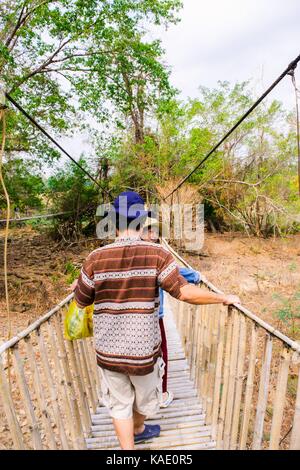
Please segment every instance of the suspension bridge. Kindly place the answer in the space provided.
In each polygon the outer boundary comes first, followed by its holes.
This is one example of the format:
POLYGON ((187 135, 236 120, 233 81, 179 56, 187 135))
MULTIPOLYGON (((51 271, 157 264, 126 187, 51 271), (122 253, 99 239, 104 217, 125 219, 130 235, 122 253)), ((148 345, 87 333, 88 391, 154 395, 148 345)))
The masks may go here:
MULTIPOLYGON (((240 305, 226 307, 218 305, 190 306, 169 297, 166 321, 169 350, 169 383, 175 396, 171 406, 148 419, 161 425, 161 437, 136 445, 141 449, 300 449, 300 345, 286 336, 240 305)), ((101 401, 100 384, 92 340, 65 341, 63 334, 63 314, 74 295, 69 296, 38 320, 0 346, 0 418, 4 423, 2 434, 9 449, 118 449, 118 443, 115 437, 111 420, 101 401)), ((278 84, 287 75, 294 77, 294 71, 300 59, 299 55, 199 163, 187 174, 164 200, 172 196, 205 162, 278 84)), ((63 153, 101 189, 110 196, 109 192, 91 175, 33 118, 6 92, 5 97, 63 153)), ((5 106, 1 106, 3 125, 0 165, 1 178, 2 157, 5 147, 5 106)), ((179 263, 189 266, 168 244, 164 242, 179 263)), ((201 287, 220 293, 214 285, 206 280, 201 287)), ((6 261, 9 218, 7 209, 5 248, 6 261)), ((7 293, 7 267, 5 263, 5 285, 7 293)), ((9 196, 2 182, 6 198, 9 209, 9 196)), ((298 157, 300 167, 299 143, 298 157)), ((299 125, 297 132, 299 142, 299 125)))
MULTIPOLYGON (((149 417, 149 422, 159 423, 161 427, 161 437, 137 445, 136 449, 171 449, 175 450, 212 449, 300 449, 300 345, 286 336, 240 305, 226 306, 215 305, 193 306, 178 301, 168 296, 167 305, 166 325, 169 348, 169 387, 174 393, 174 402, 166 409, 162 409, 157 415, 149 417)), ((23 331, 0 346, 0 411, 1 421, 5 421, 3 436, 11 449, 118 449, 118 442, 115 436, 111 419, 101 401, 100 382, 91 338, 75 341, 65 341, 63 334, 63 322, 64 312, 72 298, 73 293, 23 331)), ((166 245, 180 264, 190 266, 165 241, 166 245)), ((206 280, 202 287, 219 293, 218 289, 206 280)))

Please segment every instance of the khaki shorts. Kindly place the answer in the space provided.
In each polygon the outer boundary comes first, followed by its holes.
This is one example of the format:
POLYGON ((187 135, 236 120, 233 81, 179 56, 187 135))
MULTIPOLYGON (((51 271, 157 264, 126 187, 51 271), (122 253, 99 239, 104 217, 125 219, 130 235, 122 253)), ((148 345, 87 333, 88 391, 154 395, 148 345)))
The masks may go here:
POLYGON ((100 367, 102 396, 103 403, 108 409, 111 417, 117 419, 130 419, 133 415, 133 409, 139 413, 148 417, 156 413, 159 409, 159 405, 161 400, 162 388, 162 377, 164 373, 165 364, 162 358, 158 358, 154 368, 153 372, 144 376, 128 376, 124 374, 104 369, 100 367))

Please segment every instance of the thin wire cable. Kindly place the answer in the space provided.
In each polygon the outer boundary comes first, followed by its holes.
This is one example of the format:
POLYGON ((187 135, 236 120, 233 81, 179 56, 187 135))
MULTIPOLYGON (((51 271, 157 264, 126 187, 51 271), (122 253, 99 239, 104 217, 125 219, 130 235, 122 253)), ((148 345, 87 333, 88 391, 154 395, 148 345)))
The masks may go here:
POLYGON ((192 171, 189 172, 179 183, 167 196, 163 198, 164 202, 168 198, 184 184, 203 164, 219 147, 234 131, 253 111, 264 99, 278 84, 287 74, 296 68, 298 63, 300 60, 300 53, 288 66, 284 71, 261 96, 260 98, 256 100, 254 104, 250 107, 246 113, 240 117, 236 123, 225 135, 209 152, 192 171))
POLYGON ((295 93, 296 113, 296 122, 297 142, 297 146, 298 166, 298 190, 300 196, 300 132, 299 125, 300 127, 299 120, 299 91, 297 87, 294 69, 288 74, 292 77, 291 78, 295 93))
POLYGON ((111 193, 99 183, 88 171, 84 168, 65 150, 47 131, 30 115, 24 110, 22 106, 18 103, 7 93, 5 93, 6 98, 37 128, 63 153, 83 172, 101 189, 108 195, 111 193))

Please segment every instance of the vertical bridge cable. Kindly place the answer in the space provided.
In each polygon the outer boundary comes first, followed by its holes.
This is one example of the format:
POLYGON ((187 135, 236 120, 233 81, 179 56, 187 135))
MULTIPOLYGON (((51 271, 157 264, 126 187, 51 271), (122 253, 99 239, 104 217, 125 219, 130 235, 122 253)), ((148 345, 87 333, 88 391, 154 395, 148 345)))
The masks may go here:
POLYGON ((298 186, 299 196, 300 194, 300 132, 299 125, 300 127, 299 120, 299 93, 300 93, 297 87, 295 76, 295 72, 293 68, 289 73, 291 77, 295 93, 296 113, 296 122, 297 142, 297 146, 298 166, 298 186))
POLYGON ((7 259, 8 237, 9 226, 10 214, 10 201, 8 193, 5 184, 2 171, 3 165, 3 157, 5 148, 6 136, 6 124, 5 109, 0 109, 0 121, 2 121, 2 136, 0 154, 0 181, 2 186, 6 201, 7 208, 6 219, 5 235, 4 246, 4 278, 5 288, 6 306, 8 321, 8 340, 11 335, 11 321, 9 303, 8 283, 7 270, 7 259))
POLYGON ((33 125, 37 128, 63 153, 84 173, 101 189, 108 195, 111 193, 105 188, 83 167, 56 141, 35 119, 24 110, 22 106, 13 99, 9 94, 5 92, 5 96, 33 125))

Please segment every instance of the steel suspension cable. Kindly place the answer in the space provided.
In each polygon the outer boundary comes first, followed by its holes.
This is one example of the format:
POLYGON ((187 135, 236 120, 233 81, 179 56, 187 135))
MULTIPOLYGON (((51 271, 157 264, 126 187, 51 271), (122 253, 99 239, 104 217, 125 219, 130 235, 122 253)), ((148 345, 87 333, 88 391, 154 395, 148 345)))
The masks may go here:
POLYGON ((101 189, 108 195, 111 193, 105 188, 81 165, 54 139, 33 117, 24 110, 22 106, 12 98, 9 94, 5 92, 5 96, 33 125, 37 128, 63 153, 83 172, 101 189))
POLYGON ((163 198, 164 201, 177 191, 204 163, 220 146, 237 128, 253 111, 264 99, 278 84, 285 76, 295 70, 300 59, 300 53, 288 66, 282 73, 262 95, 255 102, 248 110, 245 114, 242 115, 231 129, 222 137, 202 160, 196 165, 194 169, 189 172, 177 185, 168 195, 163 198))

